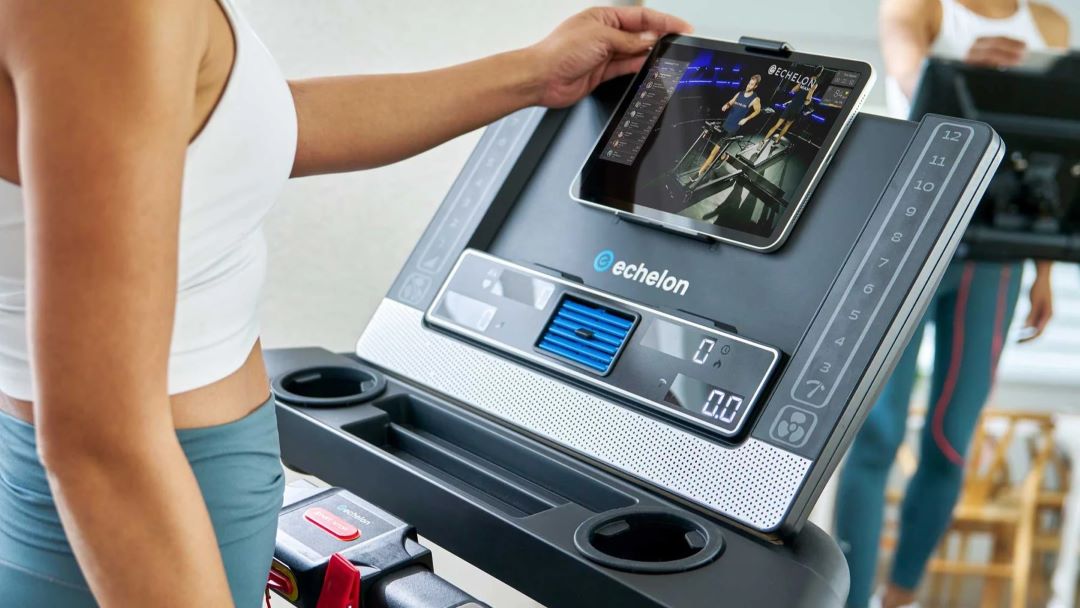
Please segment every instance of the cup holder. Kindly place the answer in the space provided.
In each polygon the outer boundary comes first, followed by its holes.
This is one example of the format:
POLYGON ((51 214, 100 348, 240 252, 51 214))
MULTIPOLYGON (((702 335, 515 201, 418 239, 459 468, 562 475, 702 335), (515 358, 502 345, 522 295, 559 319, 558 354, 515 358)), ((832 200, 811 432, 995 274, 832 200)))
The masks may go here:
POLYGON ((697 568, 715 559, 723 549, 724 541, 718 530, 700 518, 686 513, 660 508, 630 507, 600 514, 583 522, 575 532, 575 545, 584 556, 602 565, 619 570, 642 573, 675 573, 697 568))
POLYGON ((380 373, 359 366, 319 366, 294 370, 278 376, 272 383, 272 389, 277 399, 288 404, 310 407, 340 407, 360 404, 376 397, 385 390, 386 382, 380 373))

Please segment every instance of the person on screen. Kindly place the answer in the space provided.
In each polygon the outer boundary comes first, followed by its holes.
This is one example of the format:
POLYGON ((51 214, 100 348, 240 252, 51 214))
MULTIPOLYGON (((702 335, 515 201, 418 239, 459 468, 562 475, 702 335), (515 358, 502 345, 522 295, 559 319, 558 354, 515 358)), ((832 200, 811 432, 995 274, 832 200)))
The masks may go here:
MULTIPOLYGON (((639 71, 659 37, 692 29, 682 20, 642 7, 599 7, 571 16, 536 44, 449 67, 417 73, 363 74, 288 81, 238 8, 235 0, 116 0, 77 2, 0 1, 0 346, 0 606, 63 608, 254 608, 262 604, 285 489, 275 415, 259 339, 258 305, 268 246, 261 226, 289 177, 363 170, 403 160, 529 106, 568 107, 585 97, 598 83, 639 71)), ((326 3, 311 2, 308 10, 323 11, 326 3)))
MULTIPOLYGON (((722 107, 722 111, 728 113, 722 125, 723 137, 728 138, 736 136, 742 127, 755 118, 761 111, 761 103, 760 98, 756 91, 761 79, 760 75, 756 74, 751 76, 743 90, 737 93, 722 107)), ((715 162, 722 149, 722 144, 713 144, 711 151, 699 168, 694 180, 699 181, 715 162)), ((726 161, 727 157, 726 153, 720 158, 720 162, 726 161)))
POLYGON ((807 87, 797 83, 790 91, 791 100, 786 103, 778 119, 766 134, 758 146, 759 153, 768 145, 770 139, 775 135, 775 143, 779 143, 786 135, 794 123, 804 115, 804 109, 812 107, 814 94, 816 93, 819 84, 818 80, 822 75, 824 68, 819 66, 807 87))
MULTIPOLYGON (((935 323, 935 351, 929 405, 920 438, 918 467, 908 485, 900 511, 899 536, 891 569, 882 591, 872 599, 888 474, 905 431, 923 329, 921 324, 853 444, 840 478, 836 517, 838 538, 851 568, 851 587, 847 605, 853 608, 914 606, 917 588, 931 556, 947 528, 962 485, 964 456, 980 413, 990 393, 997 366, 1020 291, 1021 264, 957 260, 950 265, 926 314, 935 323)), ((1006 67, 1020 63, 1027 51, 1066 47, 1069 37, 1067 20, 1056 10, 1027 0, 883 0, 880 13, 882 43, 888 78, 886 83, 889 105, 896 116, 906 118, 924 59, 930 55, 961 59, 973 64, 1006 67)), ((1053 315, 1049 262, 1037 262, 1037 275, 1029 293, 1028 340, 1040 335, 1053 315)))

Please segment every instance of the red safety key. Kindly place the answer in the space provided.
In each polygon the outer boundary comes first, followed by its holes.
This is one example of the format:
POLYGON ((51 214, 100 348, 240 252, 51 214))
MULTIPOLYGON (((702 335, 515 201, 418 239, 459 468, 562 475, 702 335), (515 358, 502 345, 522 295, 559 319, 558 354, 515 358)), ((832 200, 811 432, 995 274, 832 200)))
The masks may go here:
POLYGON ((323 585, 316 608, 360 608, 360 597, 361 579, 359 570, 351 563, 339 554, 333 554, 326 568, 323 585))

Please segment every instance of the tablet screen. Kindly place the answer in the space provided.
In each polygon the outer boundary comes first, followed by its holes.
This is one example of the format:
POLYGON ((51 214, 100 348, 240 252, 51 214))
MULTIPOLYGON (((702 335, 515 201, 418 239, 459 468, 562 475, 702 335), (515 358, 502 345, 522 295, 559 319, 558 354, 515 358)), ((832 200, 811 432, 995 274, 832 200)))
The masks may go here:
POLYGON ((780 57, 752 54, 736 44, 686 37, 663 38, 635 78, 574 184, 573 193, 579 200, 661 224, 761 250, 773 250, 782 243, 873 77, 870 67, 865 63, 801 54, 780 57))

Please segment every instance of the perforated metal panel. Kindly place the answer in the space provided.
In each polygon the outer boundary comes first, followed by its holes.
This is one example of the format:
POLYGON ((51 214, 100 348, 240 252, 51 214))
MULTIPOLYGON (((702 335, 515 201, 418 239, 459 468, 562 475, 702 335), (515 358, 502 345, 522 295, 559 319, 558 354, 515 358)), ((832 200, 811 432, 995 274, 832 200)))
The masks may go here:
POLYGON ((736 449, 712 442, 601 398, 422 326, 422 312, 387 298, 382 303, 357 344, 358 356, 526 430, 757 530, 770 531, 776 528, 791 505, 811 462, 797 455, 751 438, 736 449))

